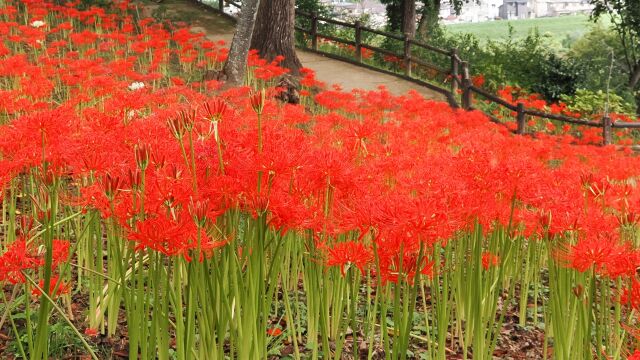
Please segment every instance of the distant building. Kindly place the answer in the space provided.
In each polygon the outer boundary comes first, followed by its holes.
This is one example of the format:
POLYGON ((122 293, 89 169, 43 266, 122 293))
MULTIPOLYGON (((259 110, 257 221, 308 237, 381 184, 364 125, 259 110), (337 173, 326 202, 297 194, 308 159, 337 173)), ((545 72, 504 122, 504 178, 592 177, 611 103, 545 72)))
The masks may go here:
POLYGON ((332 11, 332 16, 344 20, 351 20, 367 16, 371 25, 375 27, 382 26, 386 23, 386 7, 377 0, 320 0, 321 3, 329 7, 332 11))
POLYGON ((521 19, 525 19, 535 17, 535 14, 529 6, 529 0, 504 0, 503 3, 499 8, 499 14, 500 18, 508 20, 521 19))
POLYGON ((462 22, 481 22, 494 20, 499 17, 499 7, 503 2, 503 0, 482 0, 478 2, 474 1, 464 4, 460 13, 461 14, 456 14, 449 1, 444 0, 441 5, 439 16, 442 21, 446 24, 462 22))
POLYGON ((503 19, 519 19, 541 17, 553 17, 567 15, 586 14, 591 12, 593 8, 589 0, 504 0, 503 4, 500 8, 500 17, 503 19))
MULTIPOLYGON (((502 19, 510 20, 543 17, 553 17, 566 15, 585 14, 590 13, 593 8, 589 0, 487 0, 469 1, 463 5, 460 14, 456 14, 450 0, 442 0, 440 9, 439 17, 444 24, 481 22, 502 19)), ((324 4, 329 6, 332 10, 332 16, 340 19, 349 20, 366 17, 371 26, 383 26, 387 22, 385 5, 381 4, 379 0, 319 0, 324 4)), ((425 0, 417 0, 420 5, 425 0)))
POLYGON ((551 16, 550 14, 551 10, 554 0, 538 0, 534 1, 530 1, 529 5, 535 15, 535 17, 544 17, 551 16))
POLYGON ((589 0, 559 0, 554 1, 548 0, 537 0, 537 2, 542 3, 546 3, 547 7, 547 14, 543 15, 541 14, 537 16, 560 16, 564 15, 587 14, 593 10, 593 6, 589 0))

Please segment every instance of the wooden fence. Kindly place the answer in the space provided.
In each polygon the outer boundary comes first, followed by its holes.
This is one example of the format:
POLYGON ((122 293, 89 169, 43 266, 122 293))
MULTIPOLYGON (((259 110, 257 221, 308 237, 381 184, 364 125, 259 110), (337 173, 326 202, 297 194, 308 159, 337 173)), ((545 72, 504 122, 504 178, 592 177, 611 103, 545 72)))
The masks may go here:
POLYGON ((310 28, 306 29, 299 26, 294 27, 297 32, 310 36, 311 46, 305 49, 322 55, 389 74, 421 85, 444 96, 452 107, 458 108, 459 106, 456 96, 458 85, 457 81, 452 81, 449 87, 439 86, 425 81, 414 76, 413 69, 417 66, 428 69, 445 77, 455 74, 457 79, 457 71, 459 63, 456 50, 443 50, 413 39, 406 35, 403 36, 363 26, 360 22, 350 23, 328 18, 321 17, 314 13, 307 13, 300 11, 296 11, 297 19, 306 19, 310 24, 310 28), (364 62, 362 54, 363 49, 385 56, 393 57, 402 63, 403 72, 395 72, 364 62), (403 53, 399 53, 367 43, 363 40, 365 32, 403 43, 403 53), (420 59, 413 55, 416 48, 432 52, 450 58, 451 68, 443 68, 420 59), (319 30, 319 25, 321 22, 355 30, 353 39, 346 39, 333 36, 329 34, 322 34, 319 30), (325 51, 319 46, 319 38, 353 47, 353 56, 347 56, 325 51))
MULTIPOLYGON (((612 135, 613 129, 640 129, 640 123, 628 122, 612 122, 611 118, 605 116, 599 121, 569 117, 526 108, 524 103, 512 104, 480 87, 474 86, 471 80, 468 63, 464 61, 459 57, 457 49, 442 49, 411 38, 408 34, 401 35, 363 26, 360 22, 350 23, 320 16, 315 13, 308 13, 296 10, 296 18, 306 20, 310 28, 304 28, 296 25, 295 30, 310 37, 311 46, 304 49, 332 58, 368 68, 395 76, 421 85, 444 96, 452 107, 467 110, 477 110, 473 105, 473 96, 480 96, 490 102, 516 113, 516 133, 521 135, 527 132, 527 117, 533 117, 557 121, 570 124, 602 128, 603 144, 607 145, 612 143, 612 135), (362 48, 384 56, 391 56, 401 61, 403 71, 399 72, 388 70, 363 61, 362 48), (367 43, 363 40, 365 33, 373 34, 384 38, 402 42, 403 52, 399 53, 367 43), (415 77, 413 71, 416 67, 427 68, 441 75, 450 81, 449 85, 444 84, 436 85, 415 77), (347 39, 321 33, 319 30, 321 23, 334 25, 353 30, 353 38, 347 39), (353 55, 338 54, 323 50, 319 43, 320 38, 353 47, 353 55), (449 58, 448 67, 444 68, 420 59, 414 54, 416 50, 426 51, 449 58)), ((217 10, 228 16, 225 12, 225 4, 240 9, 241 5, 231 0, 218 0, 217 10)), ((496 118, 490 114, 484 113, 495 122, 502 123, 496 118)))

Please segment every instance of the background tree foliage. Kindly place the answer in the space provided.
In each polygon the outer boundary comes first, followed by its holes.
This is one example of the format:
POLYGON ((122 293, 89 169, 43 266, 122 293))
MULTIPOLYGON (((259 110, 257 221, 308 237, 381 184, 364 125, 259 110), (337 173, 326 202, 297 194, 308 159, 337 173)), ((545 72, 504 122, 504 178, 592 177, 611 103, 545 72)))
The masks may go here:
POLYGON ((618 35, 614 30, 598 25, 589 32, 572 44, 570 49, 567 53, 566 57, 582 63, 585 75, 581 87, 596 92, 600 91, 606 93, 608 88, 610 93, 614 93, 622 97, 625 102, 634 104, 634 97, 633 90, 629 88, 629 82, 628 65, 625 59, 625 51, 618 35))
MULTIPOLYGON (((484 87, 494 91, 506 85, 510 85, 541 94, 546 100, 553 101, 559 100, 561 95, 572 95, 585 84, 586 68, 581 59, 558 54, 555 49, 549 46, 548 39, 535 30, 523 38, 515 38, 512 29, 505 39, 482 42, 472 34, 454 35, 443 32, 430 37, 430 43, 442 48, 457 48, 461 57, 469 62, 472 75, 482 75, 484 79, 484 87)), ((440 66, 446 67, 448 58, 438 57, 429 52, 419 54, 431 62, 440 62, 440 66)))
POLYGON ((623 69, 628 76, 628 85, 631 91, 633 91, 636 99, 637 113, 640 114, 640 9, 640 1, 636 0, 590 0, 595 7, 592 15, 596 19, 604 15, 611 15, 613 26, 619 37, 623 52, 623 57, 624 65, 623 69))

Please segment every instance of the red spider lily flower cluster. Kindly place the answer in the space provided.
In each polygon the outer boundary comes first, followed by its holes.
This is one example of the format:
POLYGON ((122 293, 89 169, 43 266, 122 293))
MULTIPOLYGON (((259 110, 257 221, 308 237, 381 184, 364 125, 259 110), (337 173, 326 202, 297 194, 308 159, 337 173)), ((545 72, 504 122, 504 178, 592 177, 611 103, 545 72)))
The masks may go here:
MULTIPOLYGON (((50 282, 50 287, 47 293, 51 294, 55 297, 65 294, 69 294, 70 290, 70 285, 65 282, 61 280, 56 276, 52 276, 50 282)), ((38 297, 42 295, 40 289, 44 288, 44 280, 40 280, 39 284, 39 288, 34 288, 32 291, 32 295, 38 297)))
MULTIPOLYGON (((321 45, 326 46, 334 47, 337 51, 346 52, 353 56, 355 55, 357 50, 354 45, 345 44, 340 42, 334 41, 330 39, 319 36, 319 41, 321 45)), ((374 53, 372 50, 362 47, 360 49, 360 55, 362 59, 367 60, 373 58, 374 53)))
POLYGON ((482 266, 485 270, 489 270, 490 268, 498 265, 500 260, 499 256, 493 254, 489 252, 484 252, 482 255, 482 266))
MULTIPOLYGON (((314 99, 328 111, 312 116, 296 105, 279 105, 272 97, 273 89, 250 94, 245 87, 210 95, 208 88, 185 78, 179 85, 169 80, 176 75, 162 73, 172 54, 178 53, 189 66, 204 71, 212 67, 211 53, 221 46, 177 26, 167 29, 151 21, 143 21, 140 30, 128 25, 134 21, 126 16, 118 23, 116 15, 46 3, 30 4, 30 11, 46 11, 54 21, 36 29, 45 36, 40 50, 47 55, 5 53, 0 72, 13 79, 22 80, 30 73, 29 81, 17 81, 2 98, 15 100, 2 103, 2 111, 10 117, 0 136, 0 163, 3 185, 26 169, 36 167, 45 160, 61 173, 80 180, 83 204, 100 210, 104 218, 112 217, 129 232, 128 237, 140 248, 148 248, 171 255, 185 255, 196 246, 199 227, 189 212, 189 205, 206 199, 211 213, 206 216, 210 222, 230 208, 267 211, 271 227, 286 230, 309 229, 328 238, 349 231, 364 233, 372 231, 391 274, 401 248, 408 265, 417 255, 420 243, 432 244, 479 223, 487 232, 497 224, 508 224, 515 195, 517 231, 529 237, 575 231, 581 240, 565 256, 591 262, 569 261, 579 271, 592 266, 609 275, 627 273, 637 261, 614 260, 634 250, 625 245, 625 239, 611 238, 620 222, 638 212, 639 192, 630 184, 638 159, 610 149, 568 146, 561 138, 532 139, 515 137, 477 112, 465 113, 452 110, 445 104, 426 100, 412 93, 397 98, 385 91, 355 92, 324 91, 314 99), (152 54, 149 65, 133 66, 135 59, 126 57, 127 49, 152 54), (70 18, 87 25, 94 16, 101 16, 100 31, 66 25, 70 18), (264 144, 261 153, 256 147, 255 110, 261 114, 264 144), (216 125, 223 161, 217 161, 216 139, 210 135, 210 120, 225 118, 216 125), (63 34, 76 34, 85 40, 58 47, 63 34), (49 84, 62 84, 65 102, 51 101, 57 95, 49 84), (584 174, 599 174, 600 180, 587 184, 589 191, 581 180, 584 174), (135 81, 146 84, 132 96, 129 87, 135 81), (606 238, 607 253, 596 249, 606 238), (189 57, 209 59, 204 62, 190 63, 189 57), (264 192, 256 193, 259 171, 261 186, 264 192), (542 227, 539 214, 547 214, 542 227), (154 82, 167 85, 152 89, 154 82)), ((253 53, 251 65, 275 77, 285 72, 274 63, 261 63, 253 53)), ((13 21, 14 14, 7 12, 3 27, 22 33, 26 31, 13 21)), ((15 49, 24 37, 11 37, 4 46, 15 49)), ((224 241, 202 231, 211 247, 224 241)), ((530 98, 527 106, 537 107, 536 99, 530 98)), ((417 265, 416 271, 425 271, 426 263, 417 265)), ((314 84, 308 70, 309 86, 314 84)), ((364 266, 360 260, 351 263, 364 266)))
POLYGON ((280 336, 283 332, 280 328, 274 327, 267 329, 267 335, 271 337, 276 337, 280 336))
POLYGON ((360 242, 343 242, 335 244, 335 246, 327 250, 328 255, 327 266, 338 266, 343 276, 350 266, 355 266, 362 274, 365 268, 369 265, 373 258, 373 256, 369 248, 360 242))
MULTIPOLYGON (((24 272, 40 269, 45 265, 44 255, 34 246, 23 239, 19 239, 12 243, 0 257, 0 281, 4 282, 8 282, 12 284, 25 283, 26 279, 24 272)), ((56 269, 62 264, 67 262, 69 255, 69 242, 62 240, 54 240, 52 246, 53 253, 52 260, 52 270, 56 269)))
MULTIPOLYGON (((541 138, 545 138, 550 134, 561 137, 563 142, 576 144, 602 144, 602 127, 590 127, 579 125, 571 125, 540 118, 530 118, 526 125, 541 138)), ((527 108, 563 116, 601 121, 604 115, 603 113, 591 114, 583 114, 570 110, 564 102, 548 103, 538 94, 528 92, 520 88, 511 86, 504 86, 497 91, 497 95, 504 100, 514 105, 521 103, 527 108)), ((629 129, 621 129, 615 132, 615 142, 620 145, 632 145, 635 141, 633 134, 629 129)), ((491 112, 497 119, 514 119, 517 113, 498 108, 494 108, 491 112)), ((610 113, 608 115, 613 122, 637 122, 638 119, 624 114, 610 113)), ((515 130, 517 126, 514 120, 507 120, 506 124, 511 130, 515 130)), ((480 74, 473 78, 473 82, 483 83, 485 78, 480 74)), ((491 103, 486 100, 487 106, 491 103)))
MULTIPOLYGON (((576 146, 565 135, 529 137, 516 136, 478 111, 464 112, 413 93, 395 97, 385 90, 344 92, 326 89, 313 98, 322 111, 312 114, 302 106, 278 103, 274 87, 255 92, 245 87, 219 91, 216 83, 175 75, 173 65, 203 74, 219 66, 227 50, 175 24, 165 27, 148 19, 136 27, 132 18, 122 11, 112 14, 93 8, 86 10, 50 2, 28 1, 29 23, 48 13, 45 26, 25 26, 11 6, 0 9, 0 33, 7 36, 0 44, 0 76, 10 79, 0 92, 0 189, 8 188, 14 179, 47 163, 54 179, 64 179, 78 188, 79 196, 67 195, 72 204, 92 209, 121 228, 124 237, 139 249, 200 260, 224 246, 242 247, 233 237, 225 238, 216 230, 219 215, 239 209, 255 216, 263 215, 271 231, 309 233, 326 255, 326 266, 337 266, 344 275, 350 265, 364 273, 378 256, 379 276, 385 281, 413 280, 418 274, 429 276, 438 262, 428 257, 434 244, 454 241, 459 232, 510 228, 513 236, 526 236, 531 242, 566 236, 576 241, 557 252, 558 261, 578 271, 594 271, 599 276, 632 280, 640 263, 639 251, 621 229, 636 225, 640 211, 640 192, 637 181, 640 158, 608 147, 576 146), (343 242, 336 240, 346 233, 360 235, 358 240, 343 242), (255 146, 261 133, 262 147, 255 146)), ((44 266, 37 249, 20 240, 9 246, 0 258, 0 280, 15 283, 25 282, 21 273, 44 266)), ((250 63, 255 74, 267 82, 287 72, 275 63, 263 62, 252 53, 250 63)), ((69 242, 54 242, 54 267, 67 260, 69 242)), ((501 254, 485 253, 482 259, 485 270, 499 265, 501 254)), ((311 72, 304 69, 304 87, 319 86, 311 72)), ((544 106, 538 98, 528 98, 527 107, 544 106)), ((635 305, 637 296, 630 292, 623 301, 635 305)), ((583 132, 582 143, 591 142, 583 132)))
POLYGON ((90 337, 93 337, 98 336, 99 332, 97 329, 93 328, 86 328, 84 332, 84 334, 90 337))
POLYGON ((25 241, 21 240, 13 243, 2 256, 0 259, 0 280, 9 282, 13 284, 26 282, 26 279, 22 273, 22 271, 36 269, 43 265, 42 259, 37 256, 32 249, 28 249, 25 241))

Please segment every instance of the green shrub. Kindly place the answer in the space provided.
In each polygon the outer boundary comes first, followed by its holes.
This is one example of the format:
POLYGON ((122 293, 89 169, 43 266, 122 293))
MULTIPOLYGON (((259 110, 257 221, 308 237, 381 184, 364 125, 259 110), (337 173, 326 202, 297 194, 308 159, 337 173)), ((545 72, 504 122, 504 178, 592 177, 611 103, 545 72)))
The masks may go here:
POLYGON ((585 72, 581 63, 566 57, 563 58, 553 53, 549 53, 542 57, 542 61, 531 69, 538 72, 531 75, 537 82, 530 85, 530 89, 534 92, 541 94, 546 100, 554 102, 560 100, 561 95, 575 94, 579 86, 584 80, 585 72))
POLYGON ((605 111, 606 105, 608 102, 608 110, 610 113, 631 114, 633 113, 633 108, 621 97, 613 93, 609 94, 607 100, 607 94, 601 90, 595 91, 580 89, 573 96, 563 95, 560 97, 562 101, 566 103, 569 110, 573 112, 578 112, 585 115, 590 115, 603 114, 605 111))
POLYGON ((535 29, 526 38, 516 39, 512 28, 507 38, 500 41, 488 41, 483 45, 479 39, 471 34, 455 35, 444 33, 440 36, 433 38, 433 43, 437 46, 447 48, 457 48, 462 58, 470 63, 470 69, 473 74, 483 74, 485 78, 485 86, 491 90, 495 90, 505 85, 511 85, 521 87, 529 91, 540 93, 547 101, 557 101, 561 94, 573 94, 584 81, 585 70, 581 63, 568 56, 561 56, 555 53, 548 37, 540 35, 535 29))
POLYGON ((606 93, 607 89, 623 98, 626 103, 634 103, 634 95, 628 86, 629 79, 628 76, 628 65, 625 58, 624 50, 619 37, 613 30, 605 28, 601 26, 595 26, 590 32, 574 43, 568 54, 568 56, 582 63, 585 70, 585 77, 581 87, 595 92, 601 91, 606 93))

